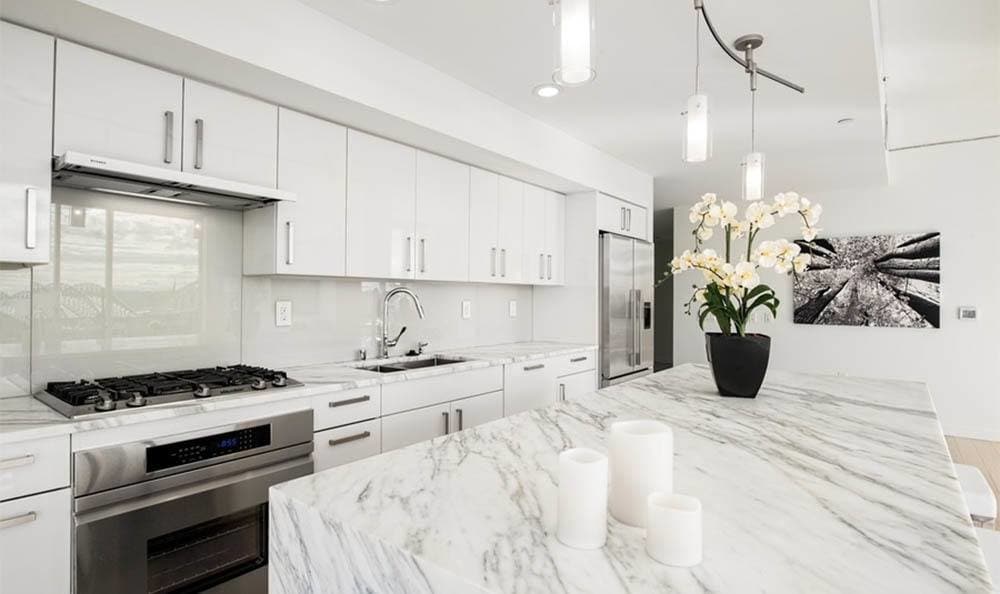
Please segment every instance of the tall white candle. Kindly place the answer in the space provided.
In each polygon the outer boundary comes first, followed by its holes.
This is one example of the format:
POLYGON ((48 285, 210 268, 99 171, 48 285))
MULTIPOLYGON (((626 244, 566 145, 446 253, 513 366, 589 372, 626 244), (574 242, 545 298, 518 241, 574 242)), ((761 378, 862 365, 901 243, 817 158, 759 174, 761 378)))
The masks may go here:
POLYGON ((666 565, 681 567, 690 567, 701 563, 703 546, 702 525, 702 507, 700 501, 694 497, 658 492, 654 492, 648 498, 648 508, 646 540, 646 550, 650 557, 666 565))
POLYGON ((607 526, 608 460, 606 456, 596 451, 585 448, 577 448, 563 451, 559 457, 558 509, 557 514, 557 539, 570 547, 584 549, 594 549, 602 547, 606 542, 607 526))
POLYGON ((653 491, 672 492, 673 452, 673 434, 668 426, 658 421, 650 420, 636 420, 613 423, 610 433, 610 504, 611 514, 620 521, 633 526, 644 527, 647 508, 647 498, 653 491))

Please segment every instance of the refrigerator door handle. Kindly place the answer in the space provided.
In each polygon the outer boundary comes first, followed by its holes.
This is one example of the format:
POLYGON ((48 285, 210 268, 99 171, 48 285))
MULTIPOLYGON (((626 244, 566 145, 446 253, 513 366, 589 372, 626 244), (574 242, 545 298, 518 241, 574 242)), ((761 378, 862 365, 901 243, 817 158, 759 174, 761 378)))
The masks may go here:
POLYGON ((634 308, 635 301, 634 296, 634 290, 629 289, 627 300, 628 300, 627 311, 629 323, 628 350, 627 357, 627 364, 631 367, 635 367, 634 356, 635 347, 636 321, 637 317, 634 308))
POLYGON ((637 289, 633 291, 634 298, 633 309, 635 313, 634 318, 634 328, 633 335, 634 339, 633 356, 634 361, 633 365, 637 367, 642 364, 642 330, 643 316, 641 296, 642 294, 641 290, 637 289))

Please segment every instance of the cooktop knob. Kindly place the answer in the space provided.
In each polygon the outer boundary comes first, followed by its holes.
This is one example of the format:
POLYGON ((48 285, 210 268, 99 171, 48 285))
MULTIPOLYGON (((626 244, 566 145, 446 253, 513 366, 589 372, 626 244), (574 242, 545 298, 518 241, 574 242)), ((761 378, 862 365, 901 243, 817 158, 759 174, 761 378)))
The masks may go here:
POLYGON ((211 396, 211 391, 210 387, 206 384, 199 384, 194 391, 194 396, 197 398, 201 398, 211 396))
POLYGON ((140 391, 134 391, 126 401, 126 405, 129 407, 139 407, 144 406, 148 403, 145 397, 140 391))
POLYGON ((96 410, 101 411, 108 411, 115 410, 117 405, 116 401, 111 396, 109 392, 101 390, 98 395, 100 398, 94 405, 96 410))
POLYGON ((263 390, 267 388, 267 383, 264 379, 260 378, 254 378, 251 384, 251 388, 255 390, 263 390))
POLYGON ((287 386, 287 380, 285 376, 278 375, 273 378, 271 382, 273 386, 278 387, 283 387, 287 386))

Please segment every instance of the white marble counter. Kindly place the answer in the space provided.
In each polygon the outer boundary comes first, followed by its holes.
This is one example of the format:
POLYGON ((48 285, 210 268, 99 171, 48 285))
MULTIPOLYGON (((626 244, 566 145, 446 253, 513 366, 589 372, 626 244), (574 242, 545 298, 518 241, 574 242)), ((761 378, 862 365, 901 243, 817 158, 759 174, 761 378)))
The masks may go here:
POLYGON ((686 365, 545 409, 529 412, 286 483, 271 490, 270 590, 273 594, 379 592, 453 593, 483 591, 513 593, 585 592, 778 593, 988 593, 991 585, 929 396, 923 384, 771 372, 757 400, 727 399, 717 396, 707 368, 686 365), (705 511, 704 563, 692 569, 666 568, 644 554, 642 531, 610 520, 607 547, 596 551, 572 550, 555 540, 557 454, 565 448, 583 446, 604 450, 606 430, 615 419, 653 417, 672 425, 675 433, 675 490, 701 498, 705 511))
POLYGON ((74 421, 69 420, 43 403, 30 396, 0 398, 0 444, 55 435, 102 429, 242 407, 307 397, 317 394, 459 372, 535 358, 568 354, 595 349, 595 345, 582 345, 548 342, 529 342, 458 349, 441 353, 429 353, 419 357, 398 357, 379 361, 341 362, 287 368, 288 376, 301 382, 305 386, 215 397, 199 400, 169 403, 136 409, 124 409, 74 421), (469 360, 458 364, 382 374, 362 369, 358 366, 426 358, 437 355, 469 360))

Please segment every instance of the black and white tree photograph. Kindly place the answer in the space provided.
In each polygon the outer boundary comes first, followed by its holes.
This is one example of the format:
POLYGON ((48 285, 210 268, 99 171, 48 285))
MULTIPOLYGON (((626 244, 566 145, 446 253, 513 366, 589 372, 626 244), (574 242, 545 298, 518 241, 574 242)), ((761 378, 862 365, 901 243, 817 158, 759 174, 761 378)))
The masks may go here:
POLYGON ((804 253, 811 254, 811 262, 806 272, 796 275, 793 283, 794 321, 800 324, 919 328, 940 328, 940 232, 918 234, 877 235, 828 238, 797 242, 804 253))

